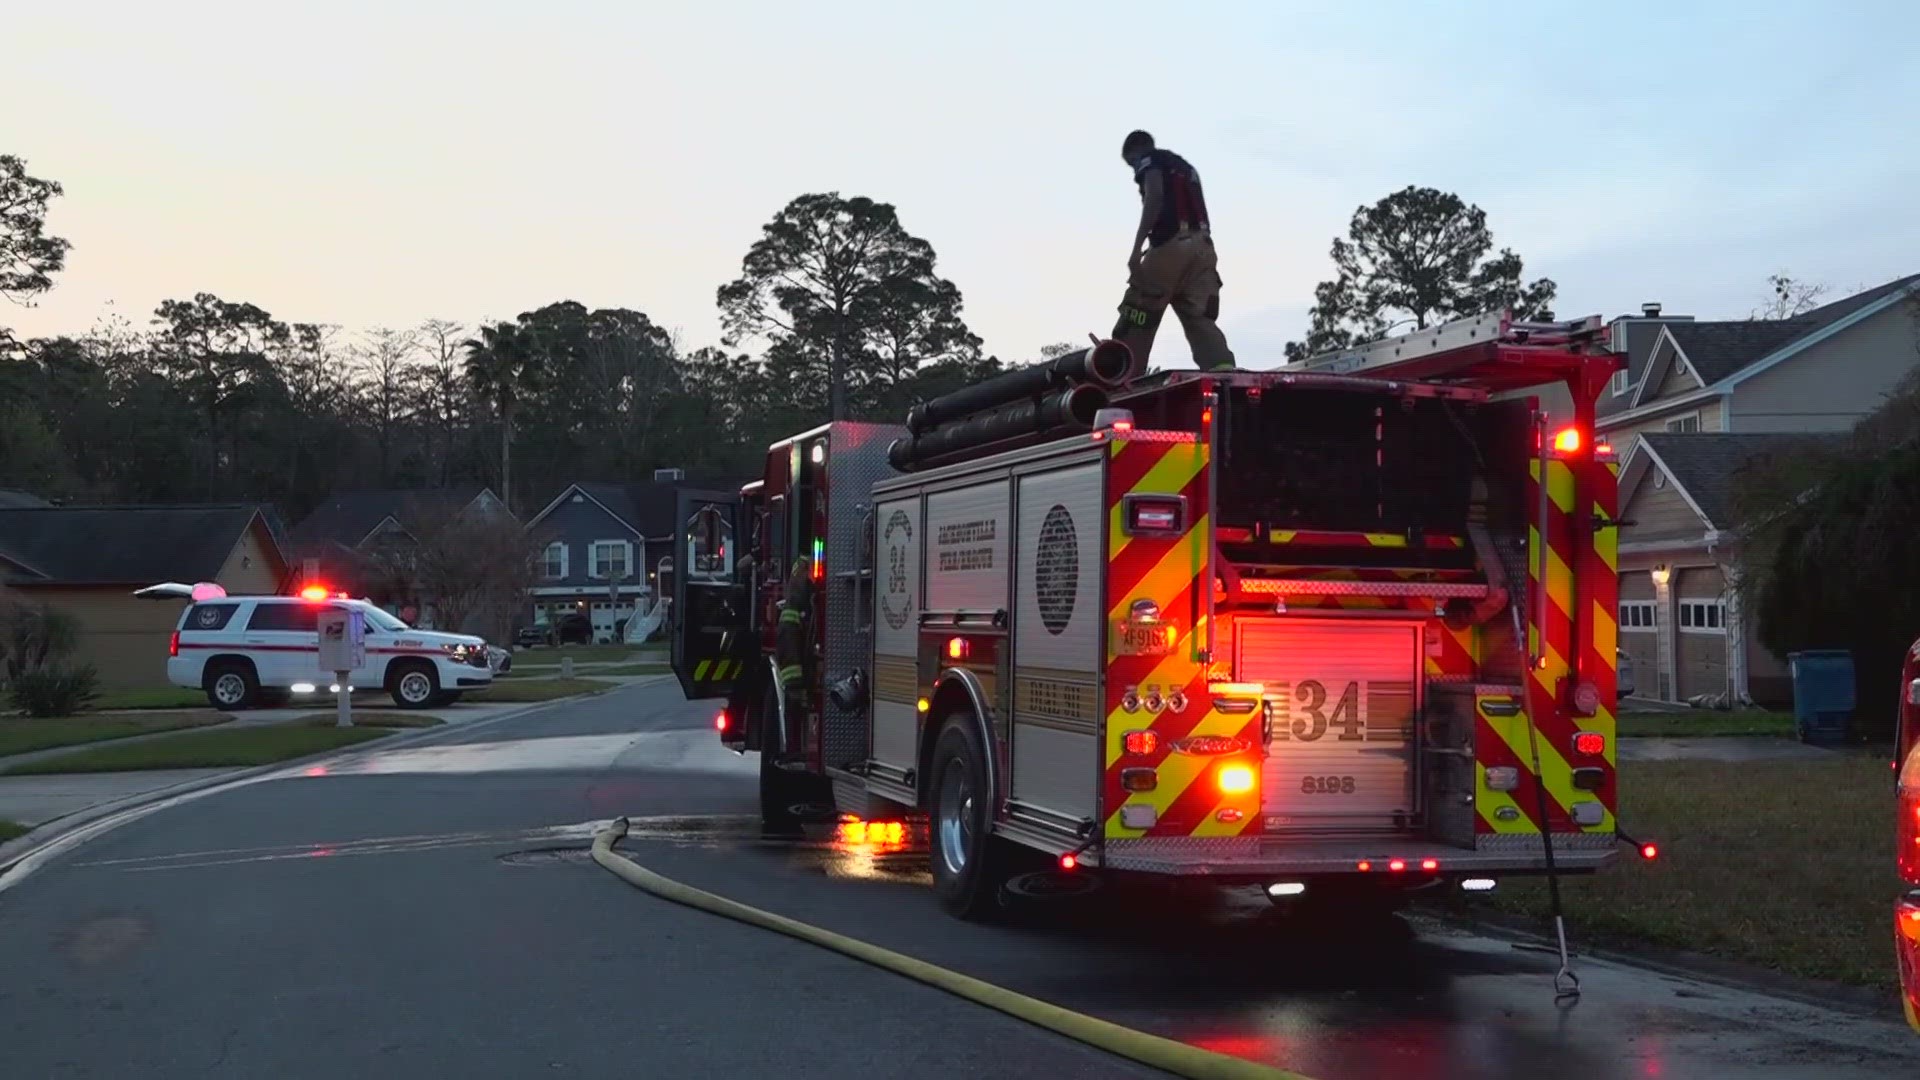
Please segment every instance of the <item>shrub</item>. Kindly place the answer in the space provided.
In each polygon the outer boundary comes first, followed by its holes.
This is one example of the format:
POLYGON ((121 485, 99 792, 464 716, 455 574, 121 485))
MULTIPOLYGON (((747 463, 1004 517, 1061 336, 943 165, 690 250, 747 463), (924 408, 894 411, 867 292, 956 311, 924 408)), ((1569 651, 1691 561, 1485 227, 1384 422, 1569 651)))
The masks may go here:
POLYGON ((10 604, 0 607, 0 672, 10 684, 17 682, 25 675, 52 670, 77 648, 80 632, 80 622, 69 614, 44 605, 10 604))
POLYGON ((14 706, 29 717, 40 718, 68 717, 79 713, 98 696, 98 680, 96 672, 90 666, 72 670, 55 669, 21 674, 10 680, 9 689, 14 706))

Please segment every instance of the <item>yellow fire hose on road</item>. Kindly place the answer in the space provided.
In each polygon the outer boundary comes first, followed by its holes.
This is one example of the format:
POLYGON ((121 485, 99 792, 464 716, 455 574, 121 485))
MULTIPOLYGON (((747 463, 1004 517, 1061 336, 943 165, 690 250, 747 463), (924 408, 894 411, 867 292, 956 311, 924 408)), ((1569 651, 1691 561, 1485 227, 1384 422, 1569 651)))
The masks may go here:
POLYGON ((891 950, 756 908, 671 880, 643 867, 615 851, 613 846, 628 833, 628 820, 619 817, 595 837, 591 855, 596 862, 634 886, 661 898, 800 939, 948 992, 1102 1050, 1175 1075, 1200 1080, 1310 1080, 1301 1075, 1142 1032, 1069 1010, 891 950))

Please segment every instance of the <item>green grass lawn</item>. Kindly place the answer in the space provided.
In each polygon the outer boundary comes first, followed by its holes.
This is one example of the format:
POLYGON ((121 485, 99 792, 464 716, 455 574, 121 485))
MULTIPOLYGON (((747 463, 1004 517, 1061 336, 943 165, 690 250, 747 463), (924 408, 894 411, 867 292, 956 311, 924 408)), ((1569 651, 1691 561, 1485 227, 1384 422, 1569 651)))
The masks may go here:
POLYGON ((635 676, 671 673, 671 666, 667 663, 646 663, 642 662, 601 668, 585 669, 582 674, 596 676, 635 676))
MULTIPOLYGON (((1568 920, 1580 938, 1597 945, 1658 946, 1761 965, 1794 975, 1888 989, 1896 980, 1890 939, 1892 902, 1899 891, 1893 861, 1895 809, 1886 759, 1864 754, 1811 763, 1648 762, 1624 768, 1619 779, 1623 824, 1636 837, 1658 841, 1662 854, 1655 862, 1620 862, 1592 877, 1568 880, 1564 891, 1568 920)), ((1544 881, 1512 878, 1492 897, 1498 911, 1545 923, 1548 909, 1544 881)))
POLYGON ((31 827, 7 820, 0 819, 0 842, 12 839, 30 831, 31 827))
POLYGON ((393 729, 358 726, 345 729, 291 725, 276 725, 182 733, 137 743, 98 746, 55 757, 19 764, 3 771, 14 775, 257 766, 353 745, 392 734, 393 729))
POLYGON ((569 645, 556 648, 543 647, 514 652, 514 665, 516 669, 523 667, 557 667, 563 658, 570 658, 576 663, 595 662, 664 661, 667 653, 662 649, 623 645, 569 645))
POLYGON ((468 691, 466 700, 479 704, 494 703, 526 703, 547 701, 610 688, 612 684, 590 679, 522 678, 510 681, 497 681, 491 686, 483 690, 468 691))
POLYGON ((1753 736, 1794 737, 1794 719, 1791 714, 1759 710, 1740 710, 1724 712, 1709 710, 1687 709, 1682 711, 1623 713, 1617 719, 1619 737, 1704 737, 1753 736))
POLYGON ((93 712, 151 709, 180 709, 207 705, 207 698, 203 692, 180 687, 159 687, 155 688, 103 689, 91 706, 93 712))
POLYGON ((214 724, 228 719, 224 714, 204 710, 196 712, 152 712, 112 714, 89 714, 65 718, 0 718, 0 757, 55 747, 90 743, 136 735, 214 724))

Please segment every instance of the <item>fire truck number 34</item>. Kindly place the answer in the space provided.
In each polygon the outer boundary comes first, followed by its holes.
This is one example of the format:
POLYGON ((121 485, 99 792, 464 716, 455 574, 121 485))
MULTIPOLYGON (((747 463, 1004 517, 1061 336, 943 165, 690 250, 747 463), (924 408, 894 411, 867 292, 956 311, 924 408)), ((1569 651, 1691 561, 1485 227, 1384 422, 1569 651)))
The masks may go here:
MULTIPOLYGON (((1365 725, 1361 715, 1359 682, 1348 682, 1329 708, 1329 691, 1321 681, 1305 680, 1294 685, 1291 696, 1294 700, 1290 703, 1287 688, 1281 686, 1273 705, 1270 741, 1320 741, 1331 728, 1337 729, 1336 741, 1365 741, 1365 725)), ((1351 779, 1347 778, 1347 790, 1351 792, 1351 779)))

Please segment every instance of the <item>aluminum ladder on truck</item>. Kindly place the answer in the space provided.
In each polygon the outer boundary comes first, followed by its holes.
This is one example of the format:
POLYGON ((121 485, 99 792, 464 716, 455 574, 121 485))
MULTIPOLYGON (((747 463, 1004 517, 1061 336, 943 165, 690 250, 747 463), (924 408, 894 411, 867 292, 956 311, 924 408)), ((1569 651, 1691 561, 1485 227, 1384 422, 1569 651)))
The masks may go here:
POLYGON ((1607 328, 1599 315, 1567 321, 1525 321, 1512 319, 1510 311, 1497 311, 1319 354, 1281 366, 1278 371, 1431 381, 1468 380, 1493 392, 1537 385, 1577 374, 1584 359, 1610 352, 1607 328))

